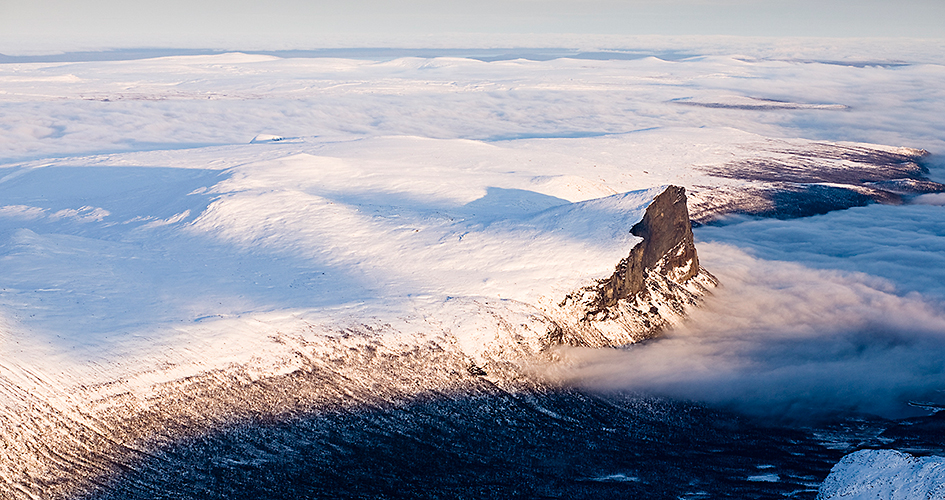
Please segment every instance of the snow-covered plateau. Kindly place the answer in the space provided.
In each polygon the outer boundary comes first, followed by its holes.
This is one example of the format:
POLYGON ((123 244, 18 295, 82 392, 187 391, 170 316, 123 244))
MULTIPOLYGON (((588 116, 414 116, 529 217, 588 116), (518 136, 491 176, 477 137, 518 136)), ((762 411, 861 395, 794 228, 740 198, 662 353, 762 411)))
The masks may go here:
MULTIPOLYGON (((945 187, 929 178, 928 161, 945 149, 941 129, 945 67, 931 64, 851 65, 709 56, 670 62, 651 57, 633 60, 482 61, 450 57, 373 60, 288 58, 232 53, 129 61, 0 63, 0 496, 7 498, 77 498, 161 446, 226 425, 457 392, 486 384, 510 393, 555 383, 545 366, 567 362, 557 345, 605 348, 634 344, 672 329, 711 296, 718 282, 697 252, 691 227, 742 215, 789 219, 875 203, 897 205, 922 200, 933 206, 945 187)), ((635 483, 621 472, 595 476, 598 483, 635 483)), ((778 481, 778 474, 762 471, 757 481, 778 481)))

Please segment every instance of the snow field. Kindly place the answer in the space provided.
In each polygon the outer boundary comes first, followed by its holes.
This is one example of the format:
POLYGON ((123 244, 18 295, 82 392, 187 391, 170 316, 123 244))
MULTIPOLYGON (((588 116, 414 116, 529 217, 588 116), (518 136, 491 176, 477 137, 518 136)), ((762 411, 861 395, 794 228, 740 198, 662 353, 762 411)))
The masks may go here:
MULTIPOLYGON (((174 407, 180 394, 214 394, 208 387, 239 388, 323 369, 344 382, 334 395, 318 393, 303 402, 314 403, 377 391, 378 382, 414 391, 449 386, 457 366, 524 359, 541 348, 563 295, 610 273, 637 240, 628 232, 663 185, 687 186, 691 206, 706 211, 706 188, 724 188, 735 194, 750 182, 711 176, 703 168, 759 157, 779 159, 785 150, 835 140, 878 142, 944 151, 942 65, 849 65, 716 55, 671 62, 650 58, 631 61, 554 60, 485 62, 454 58, 360 61, 229 54, 134 61, 0 65, 0 430, 0 475, 25 498, 43 494, 37 485, 63 478, 56 456, 94 457, 97 437, 125 431, 111 442, 132 448, 151 426, 169 423, 155 417, 128 431, 137 416, 184 407, 192 422, 201 422, 200 405, 174 407), (443 362, 429 372, 382 361, 414 352, 443 362), (36 445, 47 439, 63 445, 48 455, 36 445)), ((221 411, 276 411, 272 392, 254 401, 220 403, 221 411)), ((915 306, 933 326, 942 318, 936 306, 914 297, 915 306)), ((751 274, 759 265, 739 256, 732 268, 751 274)), ((876 294, 872 288, 850 300, 856 310, 876 294)), ((746 336, 733 339, 750 354, 756 345, 746 336)), ((701 369, 711 372, 718 354, 712 349, 701 369)), ((784 289, 804 288, 794 272, 784 289)), ((664 368, 652 367, 653 378, 663 382, 664 368)), ((679 355, 671 361, 685 366, 693 358, 679 355)), ((818 293, 809 293, 802 304, 817 303, 818 293)), ((918 201, 940 205, 935 194, 918 201)))

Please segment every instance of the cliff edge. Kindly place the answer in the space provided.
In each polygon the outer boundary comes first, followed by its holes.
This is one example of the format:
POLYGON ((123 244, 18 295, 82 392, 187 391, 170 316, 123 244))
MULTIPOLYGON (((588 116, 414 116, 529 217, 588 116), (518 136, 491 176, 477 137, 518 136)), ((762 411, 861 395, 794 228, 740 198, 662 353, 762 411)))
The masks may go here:
POLYGON ((685 188, 677 186, 669 186, 648 205, 642 219, 629 230, 634 235, 642 238, 617 265, 612 275, 566 296, 560 306, 571 311, 573 317, 580 318, 562 331, 556 340, 560 343, 592 347, 620 346, 651 338, 683 318, 688 307, 698 305, 710 289, 718 285, 717 279, 700 266, 689 218, 685 188))

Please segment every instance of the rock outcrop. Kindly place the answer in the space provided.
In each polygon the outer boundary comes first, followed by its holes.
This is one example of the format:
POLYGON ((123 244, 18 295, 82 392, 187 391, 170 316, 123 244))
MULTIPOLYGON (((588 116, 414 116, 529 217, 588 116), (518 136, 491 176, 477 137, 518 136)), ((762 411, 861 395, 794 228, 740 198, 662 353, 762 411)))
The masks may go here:
POLYGON ((699 265, 686 205, 685 188, 670 185, 663 193, 656 197, 646 211, 642 220, 630 229, 633 235, 643 238, 631 251, 628 257, 619 263, 613 275, 599 284, 595 310, 588 312, 595 313, 614 307, 622 299, 631 299, 646 290, 646 278, 652 273, 661 274, 677 282, 685 282, 699 274, 699 265))
POLYGON ((919 195, 945 192, 945 185, 928 179, 928 151, 912 148, 850 143, 832 143, 796 140, 769 140, 744 147, 752 152, 749 157, 718 164, 695 166, 697 170, 714 177, 714 181, 691 186, 691 218, 698 224, 712 223, 729 215, 737 214, 786 219, 809 216, 875 203, 902 204, 919 195))
POLYGON ((718 284, 717 279, 700 266, 687 209, 685 189, 677 186, 669 186, 655 198, 646 209, 643 219, 631 228, 631 233, 643 239, 631 249, 629 255, 618 263, 613 275, 567 296, 560 305, 580 319, 562 331, 557 339, 560 343, 596 347, 625 345, 654 337, 667 327, 683 318, 687 307, 697 305, 710 290, 718 284))

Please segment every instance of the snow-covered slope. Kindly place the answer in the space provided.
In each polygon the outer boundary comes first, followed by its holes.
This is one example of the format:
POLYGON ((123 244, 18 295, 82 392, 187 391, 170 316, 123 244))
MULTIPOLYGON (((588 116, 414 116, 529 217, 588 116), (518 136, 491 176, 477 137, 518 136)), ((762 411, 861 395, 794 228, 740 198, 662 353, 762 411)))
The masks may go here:
MULTIPOLYGON (((377 397, 395 397, 408 359, 444 359, 417 374, 415 390, 441 389, 483 372, 500 384, 519 379, 522 364, 556 342, 595 346, 618 345, 648 337, 683 317, 714 282, 709 274, 698 272, 687 215, 665 207, 687 206, 681 189, 665 187, 673 183, 694 186, 697 208, 730 180, 672 163, 677 155, 651 155, 652 173, 622 162, 586 166, 592 153, 643 148, 640 136, 553 140, 531 139, 492 144, 477 141, 390 137, 328 143, 310 139, 180 150, 71 157, 25 162, 5 167, 0 178, 3 288, 0 293, 5 351, 0 374, 7 397, 4 475, 30 491, 65 475, 94 476, 109 463, 130 459, 127 452, 155 439, 154 428, 170 428, 167 437, 254 412, 269 414, 347 401, 299 390, 299 376, 310 384, 314 373, 344 373, 344 381, 332 382, 343 393, 368 383, 377 397), (689 239, 662 245, 657 258, 630 253, 646 231, 633 229, 662 194, 671 234, 689 239), (54 450, 32 448, 50 425, 62 433, 54 450), (632 283, 644 270, 632 270, 635 258, 654 271, 646 283, 632 283), (309 396, 273 404, 272 390, 309 396), (393 365, 376 367, 379 352, 393 365), (80 474, 75 463, 85 463, 91 472, 80 474), (260 381, 270 388, 240 388, 260 381), (101 460, 75 461, 89 453, 101 460)), ((740 141, 747 137, 736 130, 646 132, 645 141, 740 141)), ((729 190, 720 209, 745 199, 751 192, 729 190)), ((749 158, 760 153, 748 147, 732 148, 749 158)))
MULTIPOLYGON (((223 147, 160 153, 162 166, 153 166, 155 153, 80 157, 7 167, 0 182, 0 231, 4 236, 2 306, 4 354, 0 369, 4 394, 2 472, 12 485, 34 494, 67 475, 93 479, 111 463, 132 459, 136 448, 252 412, 271 414, 360 400, 301 391, 299 379, 346 394, 367 383, 376 397, 394 397, 404 383, 403 364, 431 363, 408 378, 417 390, 443 389, 475 375, 489 375, 499 382, 553 344, 618 345, 649 336, 682 317, 713 283, 695 258, 683 189, 660 186, 584 200, 592 183, 577 176, 536 175, 536 171, 509 171, 511 150, 473 142, 390 138, 332 146, 332 155, 308 143, 223 147), (587 304, 566 297, 593 291, 643 239, 631 233, 657 199, 661 210, 672 214, 684 230, 652 223, 647 238, 671 241, 646 266, 652 276, 631 291, 612 297, 608 317, 589 316, 587 304), (447 150, 466 161, 438 160, 428 150, 447 150), (659 256, 684 251, 690 252, 679 267, 659 256), (291 403, 274 401, 273 392, 294 394, 291 403), (44 436, 52 427, 59 433, 52 444, 44 436), (353 155, 374 148, 375 159, 353 155), (388 368, 374 366, 377 359, 388 359, 388 368)), ((63 482, 63 494, 82 482, 63 482)))
POLYGON ((945 458, 932 456, 928 457, 917 457, 893 450, 862 450, 846 456, 835 466, 820 488, 817 499, 822 500, 846 499, 853 500, 879 499, 898 500, 927 499, 932 500, 945 499, 945 458))
MULTIPOLYGON (((787 95, 795 105, 744 106, 764 87, 740 76, 756 70, 764 79, 788 78, 778 93, 792 94, 790 83, 825 74, 819 64, 792 69, 779 62, 713 57, 677 64, 652 58, 638 61, 480 61, 446 58, 375 61, 289 59, 229 54, 134 61, 0 65, 0 367, 0 485, 5 496, 46 498, 74 494, 118 463, 129 463, 160 442, 249 416, 264 417, 460 388, 482 378, 510 387, 530 383, 526 361, 542 355, 549 344, 616 345, 643 339, 681 318, 713 282, 699 267, 684 214, 686 189, 692 218, 703 222, 731 213, 793 216, 873 201, 895 202, 943 187, 922 178, 921 150, 835 141, 778 138, 788 129, 746 112, 834 113, 825 122, 857 121, 855 104, 835 103, 829 91, 812 103, 787 95), (674 238, 652 259, 640 244, 649 207, 668 207, 674 238), (731 82, 740 98, 718 98, 720 82, 731 82), (646 261, 647 280, 628 271, 646 261)), ((903 69, 906 81, 938 82, 938 67, 903 69)), ((902 104, 912 97, 907 87, 889 102, 902 104)))

